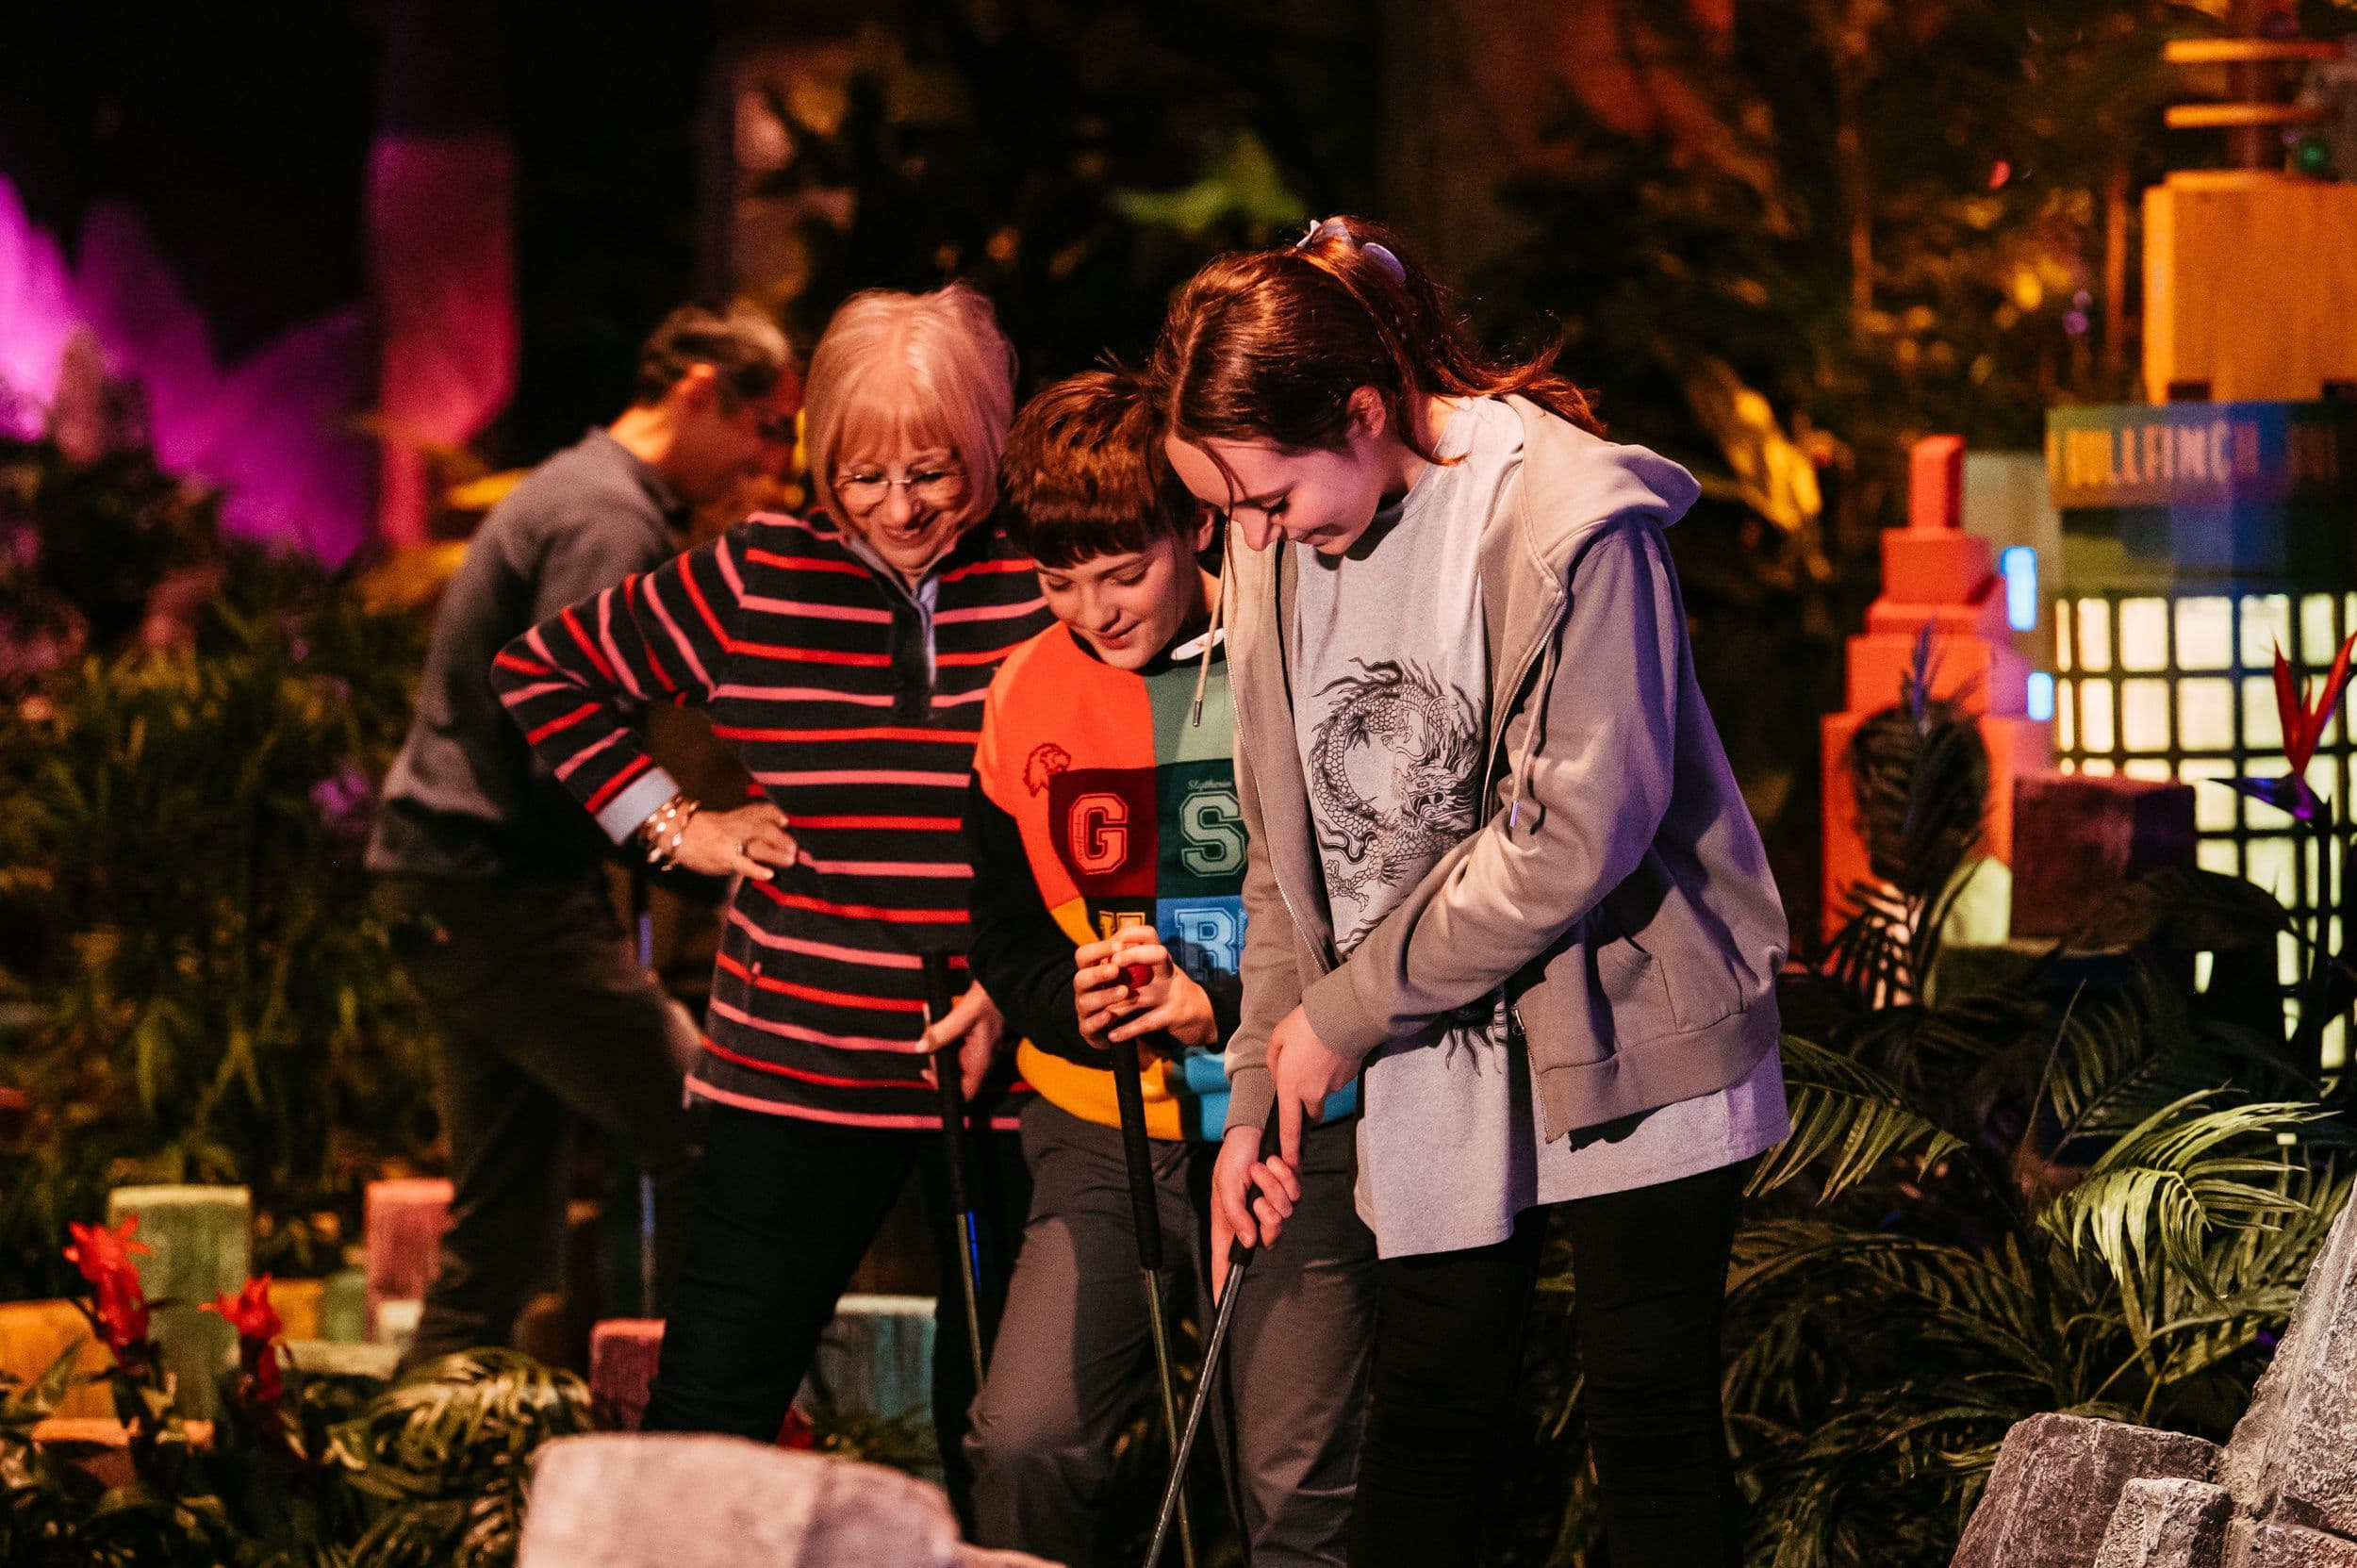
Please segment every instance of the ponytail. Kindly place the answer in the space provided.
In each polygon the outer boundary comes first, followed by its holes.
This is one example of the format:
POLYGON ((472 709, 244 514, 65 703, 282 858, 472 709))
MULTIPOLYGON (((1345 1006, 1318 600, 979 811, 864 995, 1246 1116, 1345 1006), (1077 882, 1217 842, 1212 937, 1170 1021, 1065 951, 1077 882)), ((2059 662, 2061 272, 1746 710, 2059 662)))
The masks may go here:
POLYGON ((1293 450, 1333 450, 1347 441, 1350 396, 1362 386, 1377 392, 1401 440, 1430 462, 1409 401, 1417 394, 1479 398, 1519 394, 1584 431, 1603 432, 1588 394, 1554 368, 1554 348, 1521 365, 1504 364, 1478 350, 1444 291, 1391 230, 1364 219, 1334 216, 1316 223, 1294 246, 1223 256, 1208 265, 1176 295, 1153 357, 1154 377, 1163 392, 1167 432, 1182 440, 1263 441, 1293 450))

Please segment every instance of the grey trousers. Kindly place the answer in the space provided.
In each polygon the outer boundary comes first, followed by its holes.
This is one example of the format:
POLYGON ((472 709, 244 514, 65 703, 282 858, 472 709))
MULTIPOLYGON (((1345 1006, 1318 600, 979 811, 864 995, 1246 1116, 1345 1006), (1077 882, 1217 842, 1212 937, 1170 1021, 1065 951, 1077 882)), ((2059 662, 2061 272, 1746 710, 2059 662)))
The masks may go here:
MULTIPOLYGON (((1075 1117, 1042 1099, 1026 1111, 1021 1139, 1033 1183, 1031 1206, 986 1385, 977 1401, 965 1447, 974 1468, 977 1540, 986 1546, 1020 1549, 1075 1568, 1096 1568, 1096 1530, 1118 1432, 1159 1401, 1119 1131, 1075 1117)), ((1375 1296, 1376 1244, 1354 1209, 1355 1124, 1312 1129, 1304 1143, 1304 1195, 1279 1243, 1255 1263, 1234 1314, 1216 1411, 1252 1568, 1343 1565, 1367 1388, 1375 1296)), ((1208 1178, 1216 1147, 1159 1142, 1153 1146, 1166 1263, 1191 1279, 1198 1310, 1208 1324, 1208 1178)))
POLYGON ((374 900, 437 1031, 436 1086, 454 1191, 450 1224, 404 1367, 461 1349, 511 1343, 514 1321, 533 1293, 551 1281, 558 1263, 576 1123, 587 1121, 667 1189, 684 1167, 688 1121, 683 1099, 684 1072, 700 1044, 693 1019, 640 967, 599 880, 565 882, 385 877, 374 900))

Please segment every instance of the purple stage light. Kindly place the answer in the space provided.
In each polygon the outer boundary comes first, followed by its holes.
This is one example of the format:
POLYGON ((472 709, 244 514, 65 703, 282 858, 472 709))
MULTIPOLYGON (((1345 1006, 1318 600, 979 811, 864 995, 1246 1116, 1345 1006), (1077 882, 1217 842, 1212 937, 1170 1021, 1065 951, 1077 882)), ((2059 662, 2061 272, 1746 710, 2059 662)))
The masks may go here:
POLYGON ((372 443, 354 427, 369 402, 370 368, 362 310, 354 305, 292 329, 238 366, 222 367, 213 355, 209 327, 134 210, 107 203, 91 210, 71 264, 55 236, 32 222, 12 184, 0 175, 0 423, 18 436, 35 435, 57 392, 65 348, 77 332, 89 331, 101 348, 109 375, 138 384, 158 461, 169 471, 222 489, 223 524, 239 536, 296 546, 333 565, 347 559, 373 534, 372 443))

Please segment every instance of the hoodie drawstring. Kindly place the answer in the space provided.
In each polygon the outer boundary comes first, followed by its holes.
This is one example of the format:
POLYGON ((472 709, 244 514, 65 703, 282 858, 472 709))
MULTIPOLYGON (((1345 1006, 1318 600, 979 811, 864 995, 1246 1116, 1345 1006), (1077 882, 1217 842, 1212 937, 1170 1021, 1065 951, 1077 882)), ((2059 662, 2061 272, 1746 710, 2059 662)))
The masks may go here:
POLYGON ((1191 710, 1190 728, 1199 727, 1213 650, 1218 642, 1224 616, 1226 594, 1232 560, 1232 525, 1223 525, 1221 569, 1215 580, 1214 597, 1210 626, 1205 635, 1202 654, 1191 710))

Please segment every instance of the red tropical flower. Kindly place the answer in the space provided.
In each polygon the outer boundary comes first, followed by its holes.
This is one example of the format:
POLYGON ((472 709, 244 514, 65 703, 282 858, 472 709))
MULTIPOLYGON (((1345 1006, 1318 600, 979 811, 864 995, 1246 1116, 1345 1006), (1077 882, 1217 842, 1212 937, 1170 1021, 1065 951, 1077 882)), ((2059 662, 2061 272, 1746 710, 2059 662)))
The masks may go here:
POLYGON ((799 1406, 792 1406, 788 1411, 776 1442, 777 1446, 799 1450, 816 1450, 820 1445, 819 1435, 812 1423, 799 1406))
POLYGON ((91 1288, 90 1314, 102 1341, 118 1355, 148 1339, 149 1311, 133 1258, 152 1251, 147 1246, 133 1239, 140 1218, 134 1213, 118 1227, 90 1226, 68 1222, 73 1243, 63 1249, 64 1259, 74 1265, 91 1288))
POLYGON ((2350 678, 2352 649, 2357 649, 2357 634, 2342 644, 2316 702, 2305 701, 2299 681, 2279 647, 2274 657, 2274 688, 2288 771, 2283 778, 2241 778, 2230 782, 2237 791, 2275 806, 2304 823, 2316 819, 2324 806, 2306 780, 2307 771, 2325 729, 2350 678))
POLYGON ((201 1310, 217 1313, 231 1325, 239 1337, 242 1387, 250 1403, 264 1406, 275 1405, 283 1390, 283 1378, 276 1346, 284 1332, 282 1320, 268 1297, 272 1277, 268 1274, 250 1279, 235 1297, 223 1293, 201 1310))
POLYGON ((283 1334, 283 1322, 268 1297, 272 1277, 266 1274, 249 1281, 234 1298, 224 1292, 202 1310, 221 1315, 233 1327, 241 1342, 253 1340, 268 1343, 283 1334))

